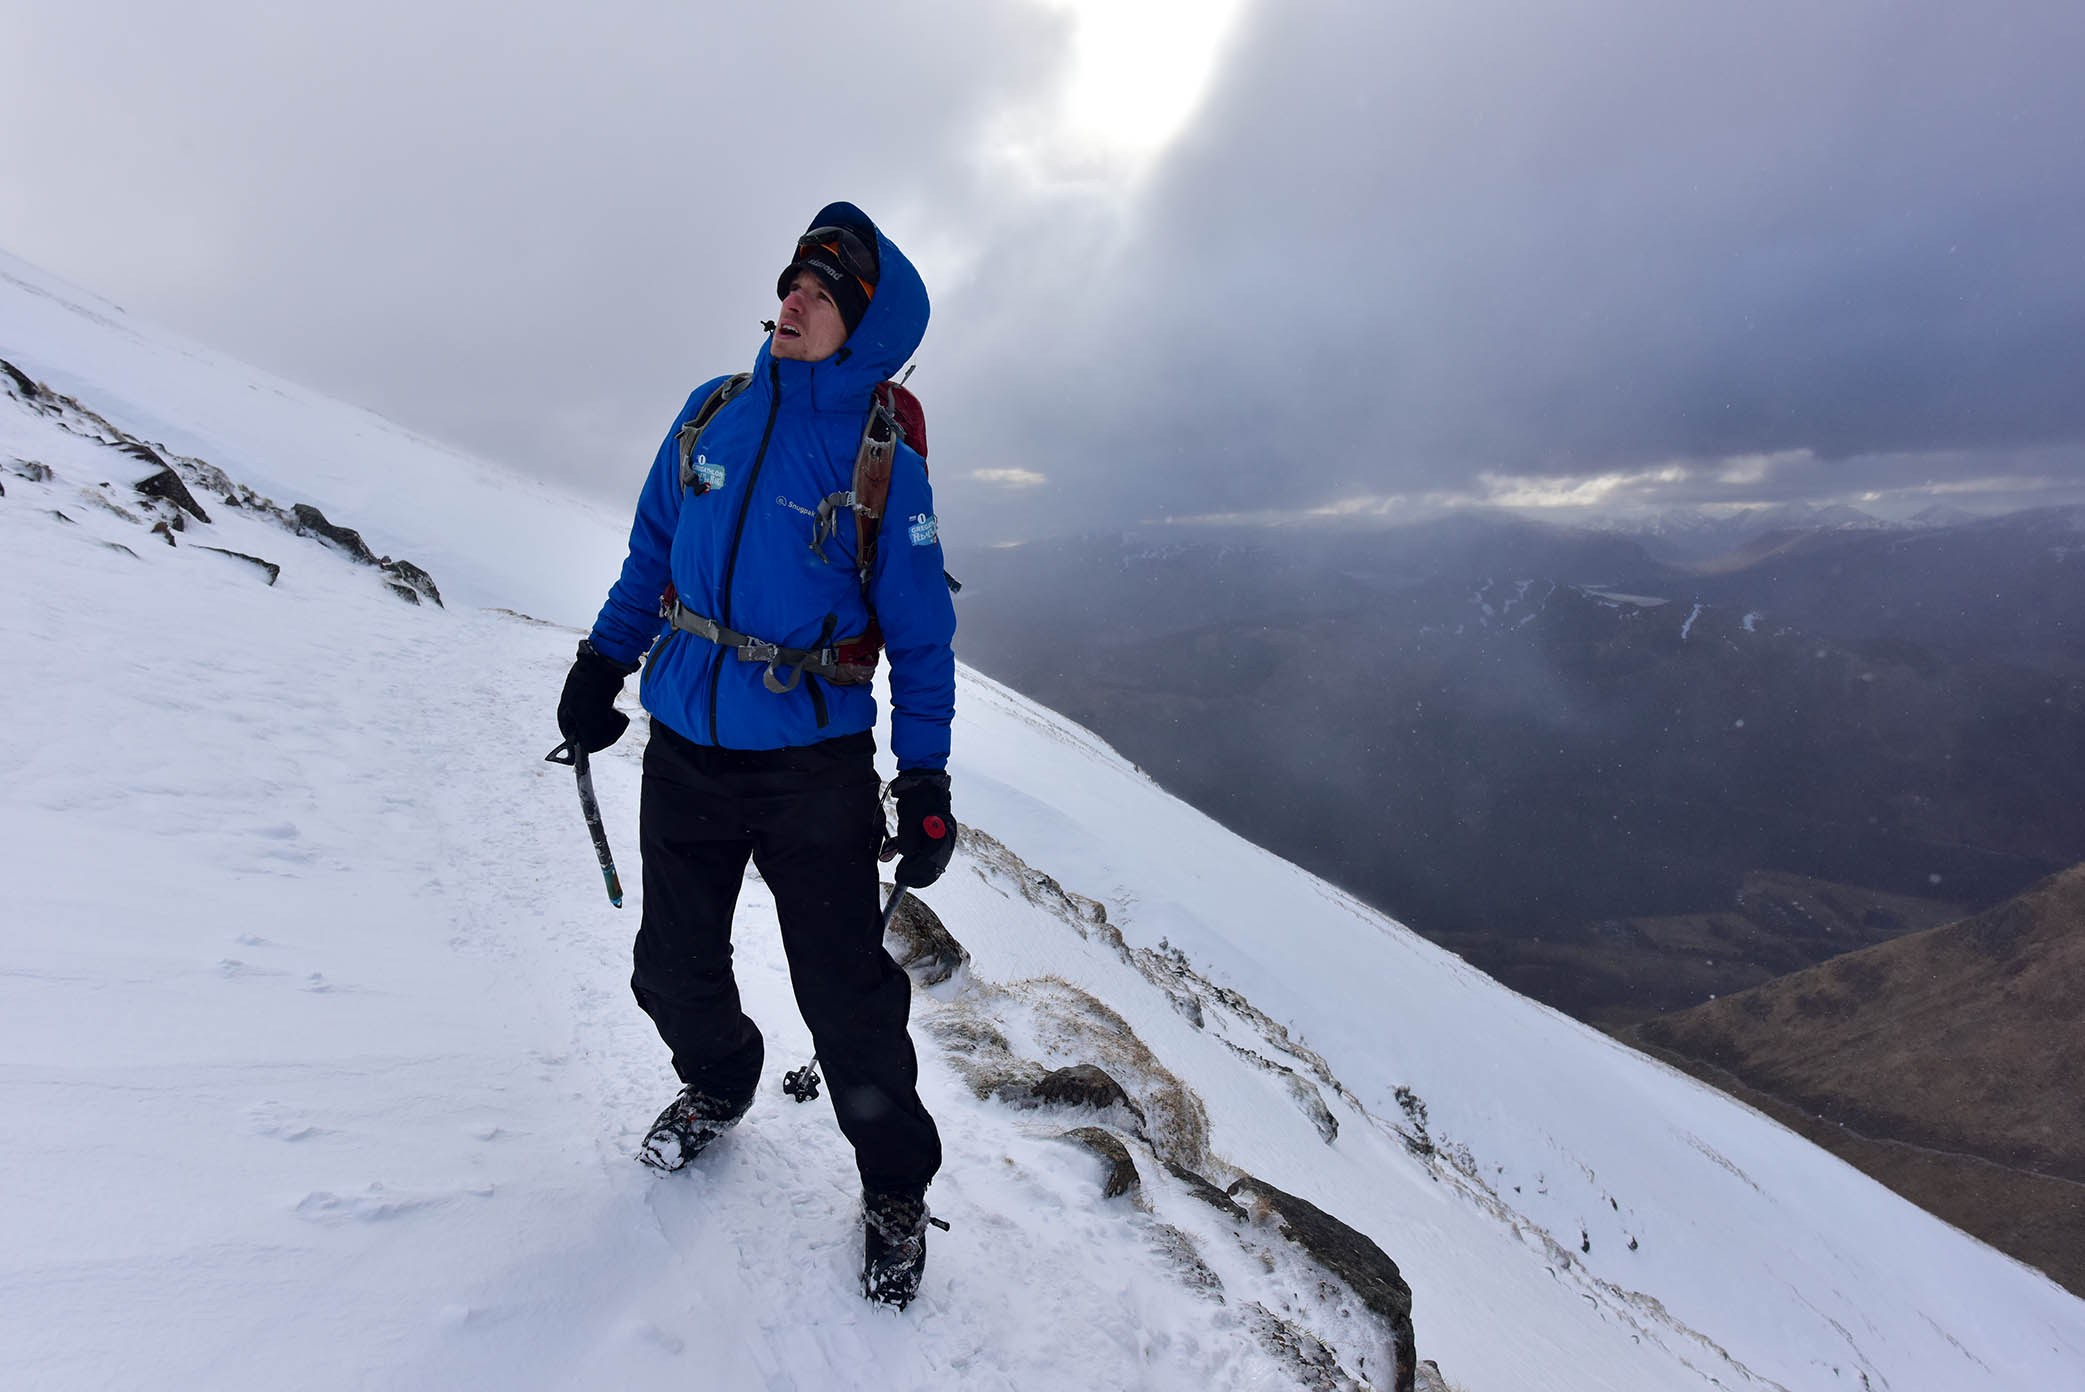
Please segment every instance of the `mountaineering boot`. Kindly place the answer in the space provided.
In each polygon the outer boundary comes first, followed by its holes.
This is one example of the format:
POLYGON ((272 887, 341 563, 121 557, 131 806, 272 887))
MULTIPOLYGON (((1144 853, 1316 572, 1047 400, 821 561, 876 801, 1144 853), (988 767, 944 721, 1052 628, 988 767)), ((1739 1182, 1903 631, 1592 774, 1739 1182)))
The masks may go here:
POLYGON ((863 1293, 867 1299, 902 1309, 916 1296, 923 1276, 927 1227, 930 1222, 947 1227, 931 1217, 924 1200, 924 1190, 889 1193, 864 1192, 864 1261, 862 1275, 863 1293))
POLYGON ((636 1159, 662 1171, 676 1171, 694 1159, 716 1138, 737 1124, 750 1106, 750 1098, 733 1106, 687 1086, 661 1113, 640 1146, 636 1159))

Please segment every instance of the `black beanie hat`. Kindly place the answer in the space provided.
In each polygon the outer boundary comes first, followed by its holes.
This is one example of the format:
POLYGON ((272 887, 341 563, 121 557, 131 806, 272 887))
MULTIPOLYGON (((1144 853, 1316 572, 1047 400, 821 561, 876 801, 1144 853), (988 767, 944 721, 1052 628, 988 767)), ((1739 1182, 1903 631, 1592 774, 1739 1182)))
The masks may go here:
POLYGON ((818 276, 837 306, 850 337, 857 328, 874 293, 879 265, 877 232, 872 221, 851 203, 838 202, 827 205, 812 219, 791 260, 778 277, 777 298, 787 297, 799 272, 809 270, 818 276), (842 235, 816 240, 811 234, 832 229, 842 235))

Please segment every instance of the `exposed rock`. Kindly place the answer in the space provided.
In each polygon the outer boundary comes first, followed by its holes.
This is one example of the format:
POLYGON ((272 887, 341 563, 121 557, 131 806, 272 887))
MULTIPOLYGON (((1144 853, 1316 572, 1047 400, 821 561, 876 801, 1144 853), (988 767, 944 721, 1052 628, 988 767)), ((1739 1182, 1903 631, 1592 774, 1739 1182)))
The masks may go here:
POLYGON ((1436 1147, 1428 1133, 1428 1114, 1426 1104, 1411 1087, 1400 1084, 1395 1087, 1393 1094, 1412 1129, 1396 1128, 1411 1154, 1422 1158, 1431 1158, 1436 1152, 1436 1147))
POLYGON ((979 1098, 997 1097, 1013 1106, 1044 1106, 1033 1090, 1051 1070, 1017 1056, 994 1017, 1027 1010, 1037 1036, 1053 1054, 1101 1061, 1130 1104, 1113 1111, 1121 1127, 1149 1145, 1163 1159, 1197 1169, 1209 1166, 1207 1112, 1199 1098, 1161 1063, 1123 1018, 1086 992, 1051 977, 1004 986, 976 982, 956 1001, 920 1022, 947 1049, 949 1060, 979 1098))
POLYGON ((1099 1127, 1081 1127, 1062 1133, 1060 1139, 1080 1144, 1103 1160, 1108 1169, 1102 1184, 1103 1197, 1113 1199, 1140 1188, 1140 1176, 1133 1159, 1124 1143, 1112 1133, 1099 1127))
POLYGON ((1285 1364, 1294 1387, 1311 1392, 1367 1392, 1367 1387, 1342 1368, 1335 1353, 1318 1338, 1296 1324, 1277 1315, 1257 1302, 1248 1302, 1243 1308, 1248 1327, 1263 1348, 1285 1364))
MULTIPOLYGON (((431 576, 422 568, 409 562, 385 557, 378 561, 379 567, 405 587, 415 591, 417 595, 430 600, 438 607, 443 607, 438 590, 431 576)), ((419 602, 417 596, 413 602, 419 602)))
POLYGON ((280 575, 280 566, 266 560, 246 554, 215 547, 203 546, 196 549, 213 552, 246 562, 265 571, 267 575, 267 584, 272 587, 280 575))
POLYGON ((60 510, 51 508, 50 513, 54 518, 69 525, 78 525, 76 521, 68 516, 60 510))
POLYGON ((1338 1123, 1315 1085, 1295 1070, 1228 1039, 1221 1039, 1223 1043, 1242 1059, 1263 1070, 1281 1078, 1292 1100, 1311 1122, 1325 1143, 1330 1144, 1338 1137, 1338 1123))
POLYGON ((1202 1175, 1181 1165, 1166 1160, 1166 1167, 1171 1174, 1188 1186, 1190 1193, 1240 1224, 1250 1220, 1248 1212, 1225 1192, 1202 1175))
POLYGON ((1256 1216, 1264 1214, 1274 1219, 1283 1235, 1307 1253, 1323 1269, 1346 1284, 1388 1330, 1397 1392, 1413 1392, 1416 1364, 1411 1313, 1411 1292, 1394 1261, 1371 1239, 1303 1199, 1248 1175, 1231 1184, 1229 1194, 1244 1198, 1256 1216))
POLYGON ((299 534, 316 536, 357 561, 379 568, 393 578, 389 587, 402 598, 418 605, 424 597, 441 607, 442 601, 431 577, 421 568, 408 562, 375 556, 357 530, 332 524, 317 507, 303 503, 293 505, 291 511, 299 534))
MULTIPOLYGON (((931 1015, 921 1024, 951 1051, 965 1058, 979 1060, 1012 1059, 1011 1045, 997 1024, 982 1014, 967 1010, 954 1010, 931 1015)), ((978 1092, 979 1097, 989 1096, 993 1089, 987 1088, 978 1092)))
MULTIPOLYGON (((1165 992, 1176 1010, 1201 1029, 1205 1027, 1205 1008, 1212 1007, 1232 1015, 1255 1032, 1274 1051, 1292 1059, 1319 1084, 1360 1111, 1366 1111, 1356 1096, 1333 1074, 1325 1058, 1291 1036, 1287 1027, 1253 1005, 1242 993, 1217 984, 1193 968, 1181 951, 1162 939, 1157 949, 1126 947, 1115 934, 1118 953, 1153 984, 1165 992)), ((1299 1104, 1323 1133, 1328 1121, 1336 1132, 1336 1121, 1320 1097, 1308 1100, 1302 1091, 1294 1091, 1299 1104)), ((1238 1050, 1261 1067, 1289 1072, 1297 1071, 1250 1050, 1238 1050)))
POLYGON ((292 513, 302 534, 317 536, 361 563, 373 566, 378 565, 378 558, 369 548, 357 530, 332 524, 316 506, 299 503, 292 506, 292 513))
POLYGON ((134 559, 140 559, 134 550, 118 542, 104 541, 100 544, 106 548, 131 556, 134 559))
POLYGON ((1104 1115, 1142 1139, 1149 1140, 1146 1114, 1111 1075, 1094 1064, 1078 1064, 1037 1075, 1030 1073, 1008 1081, 994 1091, 1001 1101, 1020 1107, 1084 1107, 1104 1115))
MULTIPOLYGON (((318 508, 303 503, 286 510, 203 460, 184 456, 139 439, 75 400, 34 381, 10 363, 0 359, 0 389, 74 436, 98 443, 152 469, 133 489, 156 506, 158 524, 152 529, 172 544, 172 533, 184 529, 186 516, 208 525, 212 520, 192 491, 197 488, 216 496, 227 506, 259 514, 300 535, 314 537, 358 561, 382 569, 390 589, 406 602, 443 604, 436 583, 424 569, 410 562, 375 555, 355 530, 331 523, 318 508)), ((16 460, 12 465, 22 476, 38 482, 51 481, 53 472, 38 462, 16 460)), ((126 517, 130 515, 107 500, 96 500, 126 517)), ((63 522, 74 520, 54 511, 63 522)))
POLYGON ((151 529, 152 534, 159 536, 164 540, 167 546, 172 547, 177 545, 172 529, 167 521, 161 520, 154 525, 151 529))
POLYGON ((1185 1018, 1198 1030, 1205 1028, 1205 1020, 1200 1000, 1191 994, 1169 990, 1165 992, 1168 1002, 1178 1014, 1185 1018))
POLYGON ((970 961, 969 954, 953 936, 932 909, 916 895, 908 893, 900 902, 885 941, 886 948, 919 987, 929 987, 947 982, 970 961))
POLYGON ((1416 1371, 1415 1392, 1453 1392, 1434 1360, 1421 1360, 1416 1371))
POLYGON ((1141 1109, 1137 1108, 1117 1081, 1103 1069, 1091 1064, 1079 1064, 1052 1071, 1033 1085, 1031 1093, 1041 1103, 1064 1106, 1086 1106, 1101 1110, 1117 1104, 1136 1114, 1142 1120, 1141 1109))
POLYGON ((134 484, 134 490, 145 497, 165 500, 204 523, 211 523, 211 518, 196 501, 186 485, 174 470, 147 447, 139 444, 134 448, 126 447, 126 451, 149 462, 159 463, 159 471, 134 484))
POLYGON ((1161 1156, 1198 1169, 1209 1164, 1207 1112, 1197 1094, 1166 1068, 1123 1017, 1090 994, 1060 980, 1045 978, 1022 984, 1019 991, 1036 1014, 1038 1027, 1059 1057, 1069 1056, 1096 1061, 1118 1082, 1133 1103, 1129 1127, 1161 1156))
POLYGON ((1224 1288, 1221 1278, 1202 1258, 1194 1240, 1180 1229, 1169 1224, 1154 1221, 1147 1230, 1148 1241, 1173 1266, 1180 1281, 1192 1293, 1222 1304, 1224 1288))
MULTIPOLYGON (((977 862, 981 873, 997 870, 1011 880, 1024 899, 1066 920, 1085 937, 1091 927, 1108 925, 1105 906, 1098 901, 1065 889, 1056 879, 1031 867, 996 838, 968 824, 958 826, 958 846, 977 862)), ((1121 952, 1120 935, 1110 929, 1117 950, 1121 952)))

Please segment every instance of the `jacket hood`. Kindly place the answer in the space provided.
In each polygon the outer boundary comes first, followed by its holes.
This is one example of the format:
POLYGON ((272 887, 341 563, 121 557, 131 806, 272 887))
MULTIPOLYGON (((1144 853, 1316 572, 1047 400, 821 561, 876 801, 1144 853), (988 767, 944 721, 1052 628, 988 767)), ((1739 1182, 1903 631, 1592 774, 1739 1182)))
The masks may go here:
MULTIPOLYGON (((930 301, 921 276, 903 252, 861 211, 850 203, 834 203, 822 210, 811 226, 841 223, 874 231, 879 261, 877 287, 858 325, 842 347, 832 357, 811 365, 784 360, 779 363, 786 376, 807 369, 816 401, 824 409, 846 409, 865 402, 869 391, 879 382, 892 377, 913 357, 923 339, 930 315, 930 301)), ((765 380, 772 345, 771 333, 758 354, 756 380, 765 380)))

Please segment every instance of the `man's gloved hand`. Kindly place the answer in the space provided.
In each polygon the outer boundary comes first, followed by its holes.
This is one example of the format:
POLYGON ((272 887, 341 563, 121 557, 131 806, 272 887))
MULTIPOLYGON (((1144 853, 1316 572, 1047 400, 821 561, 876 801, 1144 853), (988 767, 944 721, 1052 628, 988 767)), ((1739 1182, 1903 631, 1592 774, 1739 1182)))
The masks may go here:
POLYGON ((887 838, 880 854, 883 862, 902 856, 893 877, 897 886, 913 889, 924 888, 938 880, 947 867, 955 846, 957 827, 950 813, 950 785, 947 773, 921 770, 901 773, 890 786, 897 805, 898 833, 887 838))
POLYGON ((587 639, 580 640, 576 659, 568 674, 556 714, 560 733, 590 755, 614 744, 628 728, 629 718, 613 706, 627 676, 637 669, 620 663, 596 651, 587 639))

